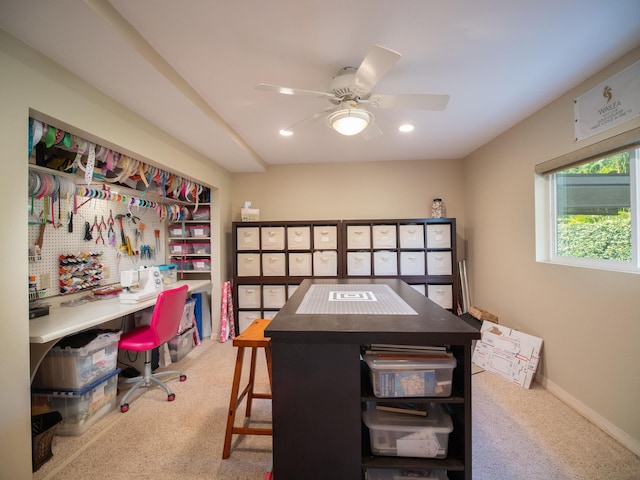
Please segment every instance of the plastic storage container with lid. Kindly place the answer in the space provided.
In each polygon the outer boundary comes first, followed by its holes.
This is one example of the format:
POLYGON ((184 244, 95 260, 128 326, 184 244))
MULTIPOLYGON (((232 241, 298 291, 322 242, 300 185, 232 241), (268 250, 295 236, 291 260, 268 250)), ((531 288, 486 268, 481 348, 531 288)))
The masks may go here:
POLYGON ((163 285, 169 285, 177 282, 177 265, 173 264, 165 264, 163 265, 159 265, 158 268, 163 280, 163 285))
POLYGON ((443 405, 430 403, 427 407, 427 417, 376 410, 368 410, 362 413, 363 420, 369 431, 370 437, 371 451, 373 455, 431 458, 447 458, 449 434, 454 430, 451 418, 443 409, 443 405))
POLYGON ((412 356, 372 354, 367 354, 363 357, 370 369, 372 385, 375 396, 381 398, 408 397, 447 397, 451 395, 452 379, 452 373, 457 363, 452 354, 448 353, 429 356, 412 356))
POLYGON ((191 210, 192 219, 195 221, 206 221, 210 220, 210 208, 208 207, 199 206, 197 209, 193 208, 191 210))
POLYGON ((209 243, 195 243, 195 242, 191 244, 192 252, 189 253, 191 253, 199 255, 207 255, 211 253, 211 244, 209 243))
POLYGON ((192 350, 194 341, 194 326, 177 335, 167 342, 172 362, 178 362, 188 354, 192 350))
POLYGON ((174 243, 169 245, 170 254, 175 255, 184 255, 193 253, 193 248, 192 244, 186 243, 174 243))
POLYGON ((183 228, 183 226, 179 224, 175 224, 177 225, 170 225, 169 228, 169 236, 173 238, 184 237, 189 237, 191 232, 188 228, 183 228))
POLYGON ((117 367, 118 345, 121 334, 120 330, 116 332, 96 329, 65 337, 56 344, 47 354, 39 366, 33 381, 33 387, 39 389, 64 390, 81 390, 98 379, 112 372, 117 367))
POLYGON ((206 238, 210 237, 210 225, 188 225, 188 229, 190 232, 190 236, 194 238, 206 238))
POLYGON ((448 480, 448 478, 446 470, 438 470, 423 468, 414 468, 408 469, 367 469, 368 480, 448 480))
POLYGON ((100 419, 116 408, 118 376, 120 369, 115 370, 79 391, 33 391, 32 396, 32 410, 38 412, 59 411, 62 416, 62 421, 58 426, 56 434, 63 436, 69 435, 73 436, 82 434, 100 419))

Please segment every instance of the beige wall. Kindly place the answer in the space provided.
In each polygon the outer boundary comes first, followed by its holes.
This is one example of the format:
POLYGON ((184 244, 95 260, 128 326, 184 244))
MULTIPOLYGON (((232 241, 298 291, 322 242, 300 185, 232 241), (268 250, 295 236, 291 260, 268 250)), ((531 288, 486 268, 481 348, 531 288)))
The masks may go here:
POLYGON ((464 163, 466 200, 465 209, 468 264, 473 304, 498 314, 501 323, 540 337, 544 340, 542 370, 546 386, 640 455, 640 384, 638 371, 640 352, 640 275, 536 263, 534 201, 534 165, 640 125, 639 119, 575 144, 573 132, 573 100, 640 58, 639 48, 588 80, 474 153, 464 163))
MULTIPOLYGON (((3 394, 0 415, 0 432, 3 440, 0 450, 0 473, 1 478, 24 479, 31 477, 29 349, 27 281, 28 271, 26 248, 28 243, 27 200, 27 127, 30 108, 125 149, 136 157, 196 179, 217 189, 214 193, 217 203, 212 211, 218 220, 213 227, 214 234, 224 230, 219 222, 229 223, 229 174, 177 142, 171 140, 159 130, 0 30, 0 142, 2 149, 3 184, 0 190, 0 224, 2 228, 0 243, 4 255, 0 292, 3 314, 0 323, 0 336, 3 340, 0 356, 0 384, 3 394)), ((214 314, 220 311, 215 302, 220 290, 220 282, 227 274, 223 271, 213 279, 214 314)), ((226 248, 219 234, 213 249, 219 252, 226 248)))
POLYGON ((458 160, 430 161, 287 165, 271 166, 266 173, 236 174, 232 175, 232 219, 240 222, 240 207, 245 200, 251 200, 254 208, 260 208, 260 220, 319 220, 420 218, 430 217, 432 198, 443 197, 447 216, 456 217, 459 235, 464 229, 464 193, 461 187, 462 171, 462 162, 458 160))

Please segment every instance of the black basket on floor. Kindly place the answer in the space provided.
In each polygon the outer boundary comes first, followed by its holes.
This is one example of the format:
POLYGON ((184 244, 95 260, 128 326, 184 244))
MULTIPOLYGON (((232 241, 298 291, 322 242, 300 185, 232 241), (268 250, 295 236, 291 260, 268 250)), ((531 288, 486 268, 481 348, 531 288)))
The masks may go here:
POLYGON ((37 470, 53 456, 51 447, 53 437, 55 433, 57 425, 62 421, 62 416, 58 410, 46 413, 32 416, 32 457, 33 473, 37 470))

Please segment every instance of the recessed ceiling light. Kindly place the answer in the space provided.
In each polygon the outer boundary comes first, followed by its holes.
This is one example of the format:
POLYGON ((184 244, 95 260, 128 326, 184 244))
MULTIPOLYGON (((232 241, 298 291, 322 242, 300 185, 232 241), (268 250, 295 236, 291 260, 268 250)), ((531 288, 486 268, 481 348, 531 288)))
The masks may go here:
POLYGON ((399 127, 399 131, 404 133, 411 132, 415 129, 415 126, 411 124, 404 124, 399 127))
POLYGON ((293 132, 289 130, 281 129, 280 131, 279 129, 279 134, 283 136, 292 136, 293 134, 293 132))

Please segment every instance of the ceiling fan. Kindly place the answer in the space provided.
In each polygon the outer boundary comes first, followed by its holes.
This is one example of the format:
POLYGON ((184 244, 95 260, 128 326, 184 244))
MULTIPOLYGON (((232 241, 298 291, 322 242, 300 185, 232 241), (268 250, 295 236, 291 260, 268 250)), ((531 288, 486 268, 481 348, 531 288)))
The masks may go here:
POLYGON ((346 67, 340 69, 329 85, 328 92, 323 92, 285 87, 263 83, 257 84, 256 89, 290 95, 311 96, 328 100, 333 105, 281 131, 285 135, 290 135, 297 128, 326 115, 328 125, 343 135, 355 135, 364 131, 364 136, 373 137, 382 133, 375 123, 375 117, 371 111, 362 106, 381 109, 395 109, 444 110, 449 100, 449 95, 423 94, 373 94, 372 90, 379 81, 401 57, 399 53, 378 45, 373 45, 358 68, 346 67))

